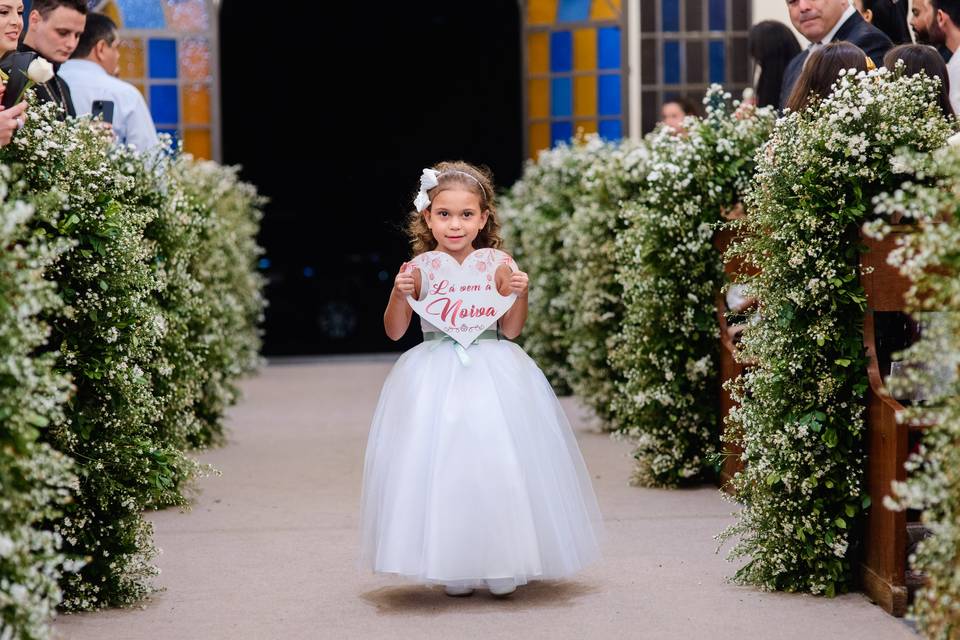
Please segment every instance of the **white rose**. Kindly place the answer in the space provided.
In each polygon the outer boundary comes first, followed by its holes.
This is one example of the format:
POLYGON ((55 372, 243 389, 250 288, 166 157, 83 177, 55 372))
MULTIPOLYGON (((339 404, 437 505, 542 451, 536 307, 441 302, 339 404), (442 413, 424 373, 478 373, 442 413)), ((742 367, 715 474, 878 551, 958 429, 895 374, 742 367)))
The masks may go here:
POLYGON ((31 62, 28 68, 27 73, 28 78, 33 82, 39 84, 46 83, 54 77, 54 70, 52 64, 42 57, 38 57, 31 62))

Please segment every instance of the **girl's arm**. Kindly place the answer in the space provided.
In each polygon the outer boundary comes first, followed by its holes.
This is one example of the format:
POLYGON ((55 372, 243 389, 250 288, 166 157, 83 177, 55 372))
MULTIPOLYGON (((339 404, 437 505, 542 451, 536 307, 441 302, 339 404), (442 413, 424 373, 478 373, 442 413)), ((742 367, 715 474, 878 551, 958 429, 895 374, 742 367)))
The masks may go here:
POLYGON ((387 336, 392 340, 396 341, 403 337, 409 326, 413 311, 406 299, 406 295, 411 295, 415 298, 419 298, 419 269, 415 268, 411 271, 405 271, 406 261, 401 267, 399 272, 395 278, 395 283, 390 295, 389 301, 384 314, 384 325, 387 336))
POLYGON ((517 299, 508 311, 500 319, 501 332, 507 339, 514 339, 520 335, 527 316, 528 306, 528 276, 525 272, 519 271, 512 272, 505 264, 497 268, 496 276, 497 288, 501 295, 517 294, 517 299))

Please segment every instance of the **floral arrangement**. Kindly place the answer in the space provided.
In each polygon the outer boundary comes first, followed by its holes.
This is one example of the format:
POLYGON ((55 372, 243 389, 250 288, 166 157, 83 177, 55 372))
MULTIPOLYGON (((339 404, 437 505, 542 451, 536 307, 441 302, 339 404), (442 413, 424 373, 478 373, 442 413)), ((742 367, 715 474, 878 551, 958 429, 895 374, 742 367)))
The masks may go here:
POLYGON ((736 538, 730 558, 750 558, 735 575, 739 581, 764 588, 832 595, 850 586, 855 549, 853 530, 870 501, 863 488, 863 398, 867 386, 862 331, 865 298, 859 282, 858 229, 871 212, 872 196, 901 182, 896 161, 898 150, 930 151, 943 145, 951 129, 937 106, 938 82, 922 75, 909 77, 882 69, 868 73, 844 72, 834 86, 831 96, 778 121, 771 139, 761 150, 753 186, 746 199, 747 217, 732 224, 742 237, 728 251, 757 270, 743 281, 758 303, 758 319, 743 332, 741 357, 752 365, 730 388, 739 406, 728 416, 727 436, 742 447, 746 468, 732 482, 739 503, 738 522, 717 537, 722 541, 736 538))
POLYGON ((113 143, 106 134, 81 121, 58 121, 50 105, 35 105, 27 125, 3 151, 2 160, 15 166, 15 195, 35 204, 35 226, 51 237, 68 239, 74 245, 49 270, 49 277, 57 282, 64 306, 45 318, 52 330, 49 345, 59 351, 59 371, 69 373, 76 389, 60 421, 53 423, 44 435, 53 447, 77 461, 79 488, 52 529, 64 539, 65 552, 87 562, 81 572, 63 576, 64 608, 85 609, 137 601, 148 592, 146 580, 157 572, 153 566, 152 527, 141 513, 149 503, 182 503, 173 486, 178 470, 189 465, 182 452, 158 440, 154 427, 162 408, 146 369, 154 357, 165 328, 165 319, 154 301, 160 285, 152 276, 150 247, 143 234, 158 212, 146 202, 134 179, 116 169, 123 158, 113 153, 113 143))
POLYGON ((191 459, 189 449, 222 441, 222 411, 237 398, 236 379, 258 367, 263 278, 255 270, 260 250, 255 241, 263 200, 230 169, 178 154, 143 156, 114 145, 109 133, 85 120, 59 121, 52 105, 33 105, 28 123, 0 153, 0 232, 4 240, 0 309, 0 469, 3 511, 0 517, 0 614, 5 629, 25 638, 46 638, 49 618, 57 606, 71 610, 130 604, 151 593, 156 550, 144 509, 187 504, 194 479, 212 470, 191 459))
POLYGON ((560 144, 552 149, 541 152, 536 161, 527 162, 523 177, 503 197, 499 211, 504 227, 505 245, 520 267, 530 274, 528 299, 529 311, 522 338, 524 349, 538 364, 558 394, 569 393, 571 376, 567 357, 569 350, 569 326, 572 316, 569 276, 564 248, 569 239, 567 230, 581 187, 580 180, 585 169, 603 147, 602 143, 581 141, 570 144, 560 144))
POLYGON ((672 486, 702 477, 711 470, 711 458, 719 448, 718 392, 718 330, 714 300, 724 281, 721 259, 711 240, 724 210, 732 208, 740 199, 752 174, 755 151, 767 137, 774 122, 774 112, 729 103, 730 96, 715 84, 706 95, 707 116, 703 119, 687 118, 683 136, 663 127, 648 136, 643 179, 627 194, 621 213, 625 227, 617 238, 617 280, 623 289, 623 324, 613 339, 610 360, 618 386, 613 405, 614 419, 619 434, 634 441, 637 464, 632 482, 648 486, 672 486))
POLYGON ((573 211, 564 234, 564 261, 569 275, 568 284, 570 313, 567 329, 567 355, 569 381, 573 392, 594 412, 602 428, 614 429, 614 408, 618 381, 608 362, 608 353, 615 347, 617 334, 623 319, 623 289, 617 278, 617 238, 624 228, 624 219, 619 215, 623 200, 643 181, 649 150, 645 142, 637 144, 627 140, 611 144, 594 136, 586 139, 583 152, 590 157, 582 170, 578 192, 573 201, 573 211))
MULTIPOLYGON (((886 215, 902 215, 916 222, 916 233, 906 235, 903 244, 887 258, 914 282, 906 302, 924 325, 923 337, 902 355, 908 373, 906 379, 888 380, 896 394, 898 385, 907 390, 919 387, 930 391, 923 401, 906 410, 900 421, 926 424, 920 449, 907 461, 908 482, 894 484, 895 500, 884 503, 885 508, 922 510, 922 521, 932 535, 920 541, 910 563, 927 578, 915 599, 911 613, 926 638, 948 640, 960 634, 960 574, 956 568, 960 550, 960 350, 960 150, 953 145, 927 155, 905 154, 895 157, 894 164, 904 174, 902 186, 875 199, 877 212, 886 215)), ((882 238, 890 229, 883 219, 867 225, 866 232, 882 238)))
POLYGON ((59 516, 77 482, 71 460, 41 440, 41 430, 63 419, 63 407, 70 391, 69 377, 57 371, 55 353, 37 353, 49 338, 49 328, 40 318, 62 306, 53 282, 43 278, 47 270, 70 245, 67 241, 53 240, 29 228, 33 209, 22 201, 8 199, 9 167, 0 166, 0 305, 0 425, 0 630, 18 630, 19 638, 47 638, 52 611, 62 596, 58 582, 61 574, 79 568, 60 552, 60 536, 42 528, 42 523, 59 516))

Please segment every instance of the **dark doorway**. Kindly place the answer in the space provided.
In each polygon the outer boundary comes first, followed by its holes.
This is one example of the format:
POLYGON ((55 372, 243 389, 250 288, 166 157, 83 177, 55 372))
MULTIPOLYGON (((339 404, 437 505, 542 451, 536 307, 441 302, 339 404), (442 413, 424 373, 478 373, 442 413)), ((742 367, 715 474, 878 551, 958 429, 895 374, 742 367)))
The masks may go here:
POLYGON ((221 47, 224 162, 243 165, 243 176, 270 198, 260 239, 267 252, 261 266, 269 278, 265 352, 269 355, 390 351, 414 345, 420 332, 413 328, 399 344, 385 338, 381 316, 397 269, 409 253, 402 229, 422 168, 442 159, 462 159, 490 166, 501 189, 515 182, 522 169, 522 139, 520 21, 518 2, 508 0, 488 3, 331 3, 292 3, 269 16, 243 2, 226 0, 221 5, 221 47))

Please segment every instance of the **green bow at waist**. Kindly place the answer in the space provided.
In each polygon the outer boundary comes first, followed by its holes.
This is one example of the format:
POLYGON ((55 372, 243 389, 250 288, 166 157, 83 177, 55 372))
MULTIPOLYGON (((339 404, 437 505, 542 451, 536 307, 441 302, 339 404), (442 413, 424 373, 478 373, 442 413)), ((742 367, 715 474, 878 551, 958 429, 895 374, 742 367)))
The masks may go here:
MULTIPOLYGON (((425 331, 423 334, 425 341, 435 341, 435 344, 429 349, 433 351, 446 341, 453 343, 454 348, 461 362, 464 366, 468 366, 471 361, 466 349, 462 345, 447 334, 439 331, 425 331)), ((481 340, 502 340, 499 330, 495 329, 489 329, 480 333, 470 344, 476 344, 481 340)))

